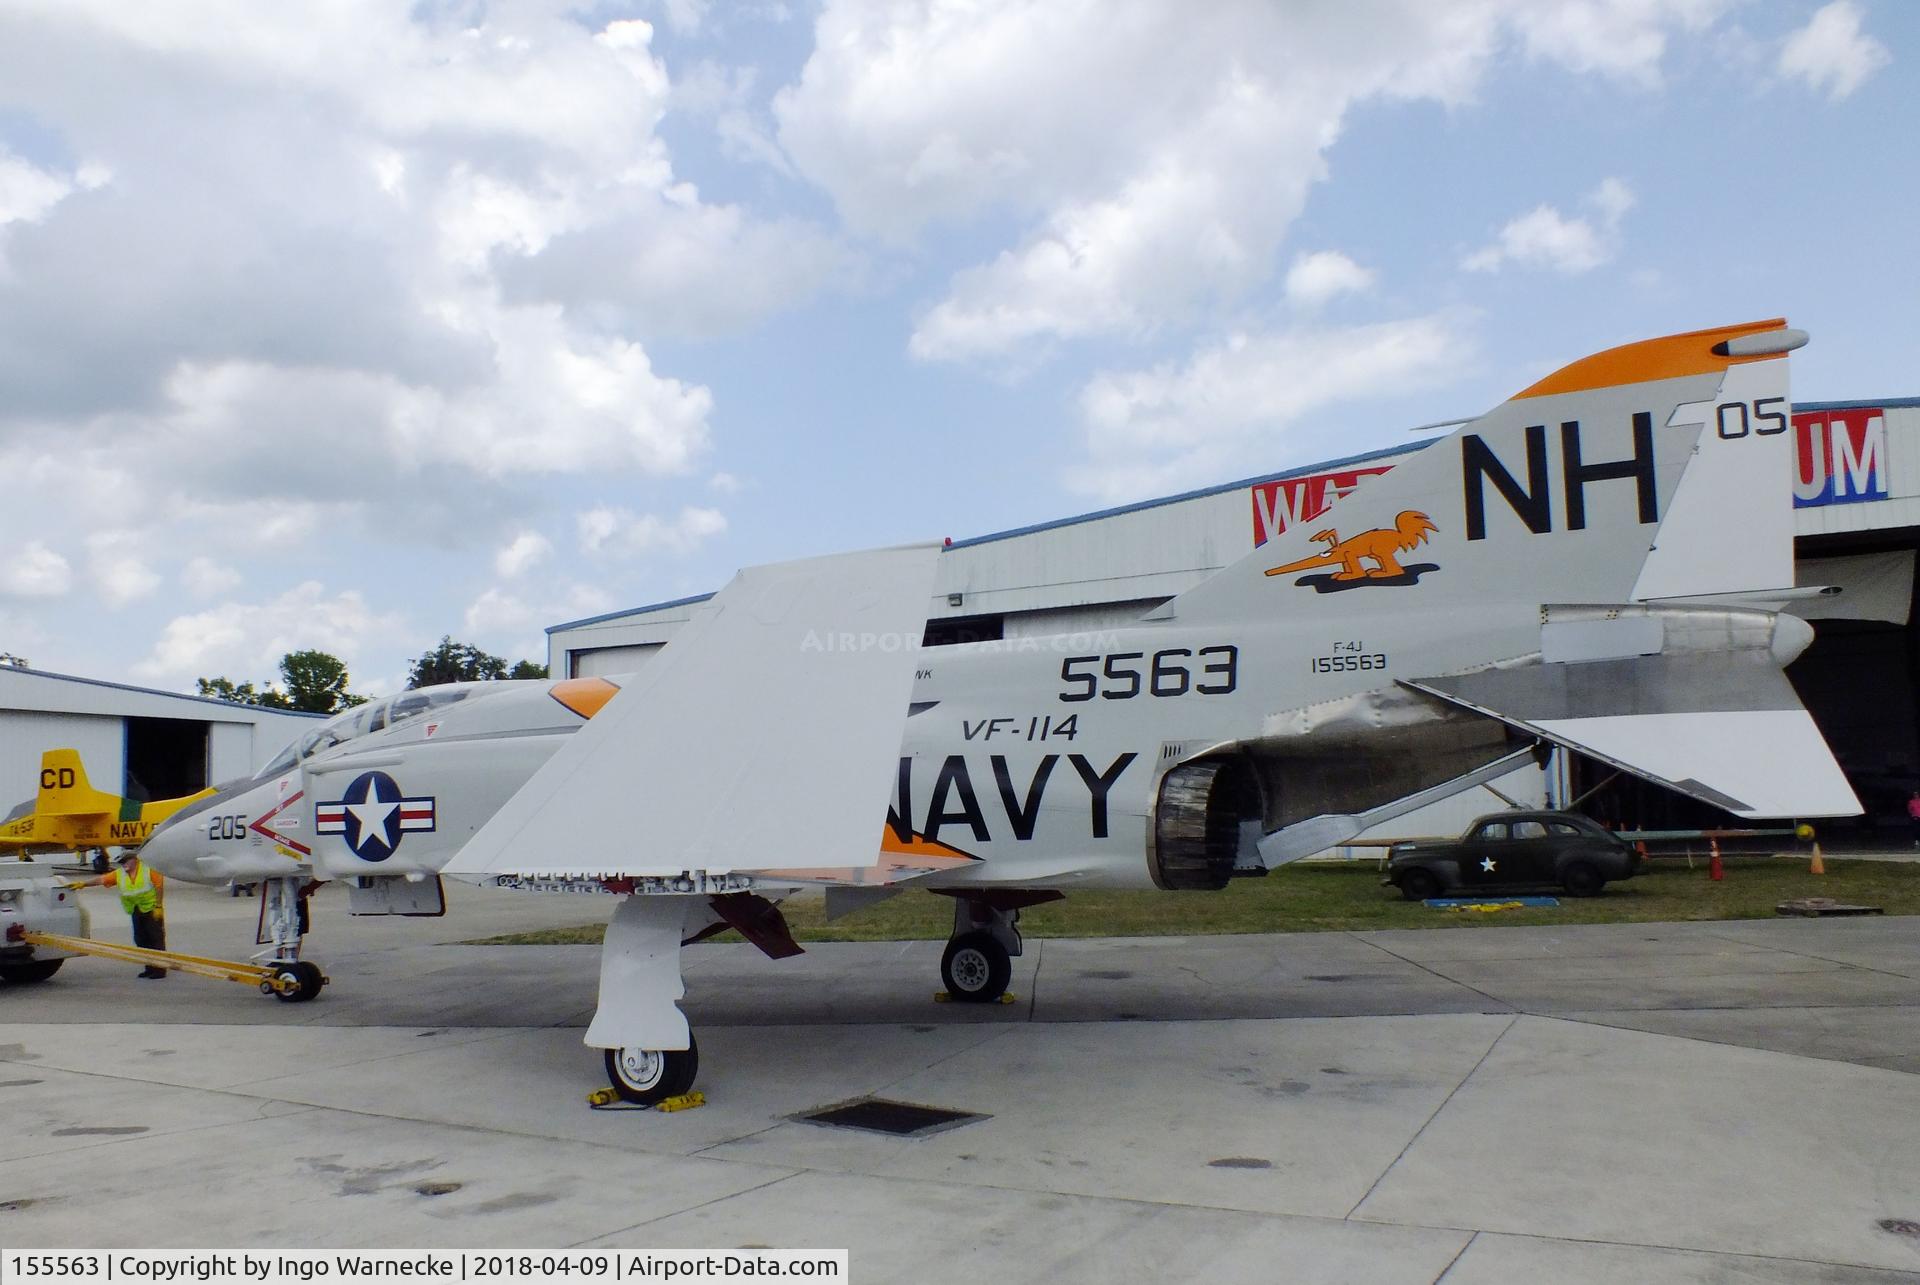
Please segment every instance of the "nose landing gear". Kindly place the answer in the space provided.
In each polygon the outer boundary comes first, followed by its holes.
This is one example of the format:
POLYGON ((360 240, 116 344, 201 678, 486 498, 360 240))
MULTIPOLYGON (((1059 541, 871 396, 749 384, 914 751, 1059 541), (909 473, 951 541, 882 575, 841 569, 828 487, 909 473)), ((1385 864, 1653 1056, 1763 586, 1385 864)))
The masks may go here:
POLYGON ((311 922, 306 898, 317 885, 302 875, 264 879, 260 927, 256 939, 270 948, 253 958, 269 970, 260 982, 260 990, 290 1004, 310 1001, 317 997, 328 980, 318 966, 301 958, 301 945, 311 922))

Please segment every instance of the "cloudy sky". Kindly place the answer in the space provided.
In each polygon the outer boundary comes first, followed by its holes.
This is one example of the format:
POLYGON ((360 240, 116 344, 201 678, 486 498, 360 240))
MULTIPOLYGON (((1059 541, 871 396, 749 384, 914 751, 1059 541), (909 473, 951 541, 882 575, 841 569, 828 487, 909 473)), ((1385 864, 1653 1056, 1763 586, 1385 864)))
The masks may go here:
POLYGON ((285 650, 318 646, 348 660, 358 690, 382 693, 443 633, 509 656, 543 655, 546 624, 718 587, 737 565, 900 541, 973 535, 1405 441, 1408 425, 1480 412, 1565 360, 1631 338, 1785 313, 1815 339, 1794 361, 1801 400, 1920 395, 1919 6, 1895 0, 1159 0, 650 0, 0 1, 0 647, 53 670, 189 690, 198 675, 266 680, 285 650))

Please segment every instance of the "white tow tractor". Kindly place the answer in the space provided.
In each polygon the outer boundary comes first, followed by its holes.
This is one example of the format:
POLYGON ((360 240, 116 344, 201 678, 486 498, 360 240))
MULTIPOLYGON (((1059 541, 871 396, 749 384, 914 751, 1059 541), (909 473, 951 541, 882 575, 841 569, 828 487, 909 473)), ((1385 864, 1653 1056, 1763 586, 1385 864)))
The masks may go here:
POLYGON ((49 934, 67 938, 86 938, 89 931, 87 914, 76 895, 64 887, 66 881, 44 865, 22 861, 0 862, 0 982, 19 984, 44 981, 53 976, 65 960, 77 952, 30 940, 28 935, 49 934))

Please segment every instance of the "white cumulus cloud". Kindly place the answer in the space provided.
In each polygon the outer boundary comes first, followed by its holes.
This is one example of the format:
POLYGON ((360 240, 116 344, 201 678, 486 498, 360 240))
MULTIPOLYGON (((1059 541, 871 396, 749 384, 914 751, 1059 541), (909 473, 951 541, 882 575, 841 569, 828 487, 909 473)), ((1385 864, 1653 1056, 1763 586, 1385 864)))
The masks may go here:
POLYGON ((180 573, 181 585, 194 597, 204 599, 231 592, 243 582, 239 571, 205 556, 194 556, 185 564, 180 573))
POLYGON ((1235 304, 1274 275, 1277 257, 1354 105, 1373 100, 1425 100, 1455 106, 1471 98, 1500 48, 1515 40, 1539 60, 1610 79, 1654 83, 1671 34, 1702 29, 1727 6, 1720 0, 1482 0, 1468 5, 1392 0, 1364 5, 1310 5, 1231 0, 1197 6, 1133 5, 1120 12, 1090 0, 913 5, 874 0, 827 0, 815 24, 815 48, 798 81, 774 97, 779 142, 799 173, 826 190, 853 231, 906 247, 935 226, 992 229, 985 256, 956 272, 916 319, 908 350, 919 360, 1034 364, 1058 342, 1106 335, 1137 339, 1235 304))
POLYGON ((70 592, 72 579, 71 566, 66 558, 37 539, 23 545, 0 549, 0 594, 22 597, 60 597, 70 592))
POLYGON ((1316 307, 1341 294, 1363 292, 1371 288, 1376 275, 1339 251, 1319 251, 1297 255, 1287 273, 1285 284, 1287 299, 1304 307, 1316 307))
POLYGON ((39 220, 74 189, 72 181, 27 162, 0 145, 0 226, 15 222, 33 222, 39 220))
POLYGON ((1497 272, 1503 265, 1550 269, 1570 276, 1587 272, 1611 260, 1618 251, 1620 222, 1635 202, 1630 187, 1617 178, 1609 177, 1584 199, 1594 212, 1593 217, 1563 215, 1557 207, 1544 203, 1506 223, 1494 241, 1464 257, 1462 267, 1471 271, 1497 272))
POLYGON ((149 656, 132 666, 135 673, 148 681, 170 682, 182 688, 198 677, 228 676, 237 682, 275 675, 281 657, 292 651, 312 648, 332 653, 352 667, 361 648, 399 636, 398 620, 373 611, 358 590, 329 594, 318 581, 306 581, 274 598, 259 602, 224 601, 202 612, 179 615, 167 621, 149 656))
POLYGON ((1514 10, 1514 18, 1529 54, 1575 69, 1650 88, 1661 84, 1660 66, 1671 32, 1701 32, 1734 5, 1735 0, 1560 0, 1556 3, 1527 0, 1514 10))
POLYGON ((580 547, 588 553, 618 556, 637 556, 656 552, 687 553, 727 528, 725 515, 714 509, 689 506, 682 508, 676 518, 664 519, 654 514, 637 515, 623 508, 604 506, 586 511, 578 516, 577 525, 580 547))
POLYGON ((614 608, 613 598, 595 586, 574 583, 535 594, 524 593, 502 586, 491 586, 480 594, 468 607, 463 616, 466 637, 484 649, 496 651, 511 660, 532 659, 545 664, 547 649, 544 628, 554 622, 600 614, 614 608))
POLYGON ((1264 454, 1301 419, 1336 404, 1427 387, 1453 377, 1474 349, 1468 328, 1460 316, 1447 313, 1371 325, 1235 334, 1178 364, 1137 371, 1100 373, 1083 388, 1079 400, 1091 461, 1088 471, 1069 479, 1076 488, 1114 500, 1136 498, 1219 476, 1225 466, 1256 449, 1264 454))
POLYGON ((510 543, 495 553, 494 566, 497 574, 506 578, 518 577, 543 561, 552 551, 551 541, 540 533, 528 530, 519 532, 510 543))
POLYGON ((119 607, 149 596, 159 588, 162 578, 146 561, 143 555, 147 542, 140 533, 126 530, 98 532, 88 537, 89 571, 99 590, 102 598, 109 606, 119 607))
POLYGON ((1885 45, 1861 30, 1861 9, 1851 0, 1835 0, 1818 10, 1804 27, 1787 36, 1777 61, 1780 74, 1803 81, 1808 87, 1835 100, 1849 96, 1892 59, 1885 45))

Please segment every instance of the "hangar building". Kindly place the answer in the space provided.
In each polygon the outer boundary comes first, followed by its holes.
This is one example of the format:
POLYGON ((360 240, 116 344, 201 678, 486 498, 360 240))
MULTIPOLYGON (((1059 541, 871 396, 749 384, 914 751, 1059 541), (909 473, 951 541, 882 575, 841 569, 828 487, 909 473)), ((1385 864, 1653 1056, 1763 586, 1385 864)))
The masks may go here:
MULTIPOLYGON (((1814 623, 1817 640, 1789 672, 1869 813, 1861 825, 1905 827, 1904 799, 1920 779, 1920 637, 1914 632, 1915 550, 1920 547, 1920 399, 1801 404, 1793 415, 1797 584, 1840 587, 1841 594, 1799 602, 1794 610, 1814 623)), ((1124 625, 1299 522, 1311 521, 1337 497, 1425 447, 1414 444, 952 543, 941 561, 925 633, 927 645, 1040 636, 1124 625)), ((548 628, 550 673, 572 677, 632 672, 665 643, 709 594, 559 624, 548 628)), ((1712 824, 1725 814, 1636 781, 1605 783, 1610 770, 1566 755, 1548 774, 1531 768, 1495 784, 1524 801, 1586 799, 1586 811, 1633 826, 1712 824)), ((1394 823, 1394 833, 1444 831, 1498 805, 1479 790, 1394 823)))
POLYGON ((161 799, 195 792, 211 784, 249 775, 320 716, 239 704, 0 664, 0 809, 33 796, 44 749, 77 748, 93 787, 134 798, 161 799))

